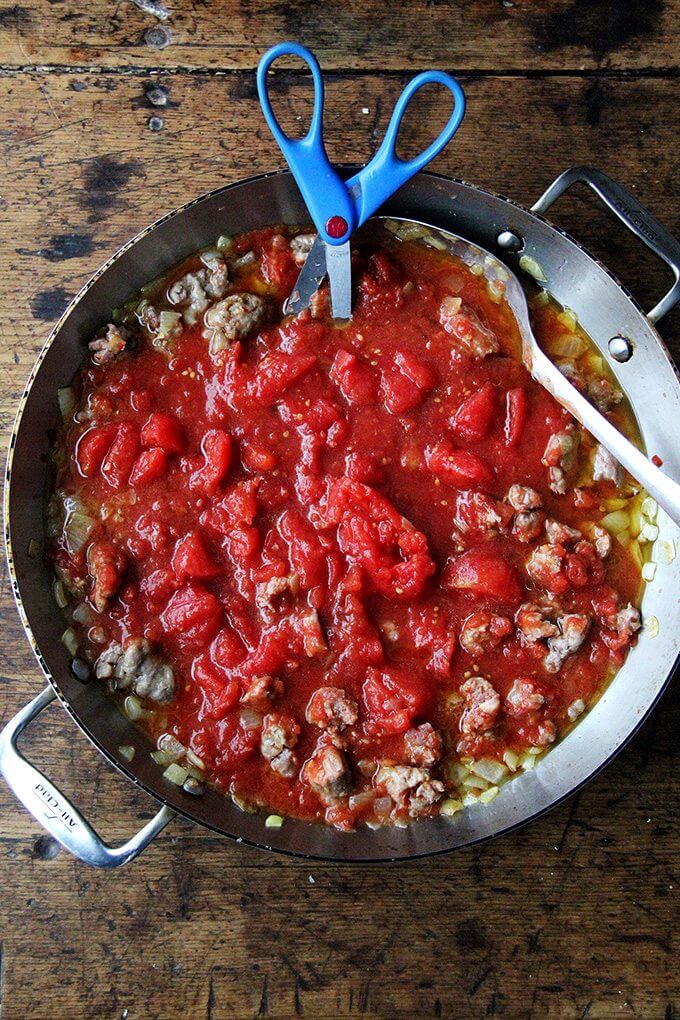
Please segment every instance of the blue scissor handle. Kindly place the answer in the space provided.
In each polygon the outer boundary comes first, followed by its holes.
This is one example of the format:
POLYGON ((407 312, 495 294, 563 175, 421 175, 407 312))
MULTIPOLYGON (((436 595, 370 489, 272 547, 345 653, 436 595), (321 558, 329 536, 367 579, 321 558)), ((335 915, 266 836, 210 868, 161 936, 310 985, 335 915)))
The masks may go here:
POLYGON ((325 242, 336 245, 346 241, 357 224, 357 214, 354 201, 345 183, 332 166, 326 153, 322 134, 324 87, 320 67, 314 55, 302 45, 294 42, 283 42, 269 49, 260 60, 257 71, 257 88, 264 116, 292 172, 319 233, 325 242), (272 110, 267 86, 267 72, 274 61, 285 54, 300 57, 311 69, 314 87, 314 107, 310 126, 306 136, 301 139, 290 139, 282 130, 272 110), (346 229, 338 236, 328 234, 326 226, 335 217, 345 221, 346 229))
POLYGON ((373 213, 413 176, 427 165, 447 144, 459 128, 465 113, 465 95, 457 81, 445 72, 435 70, 420 73, 410 81, 397 101, 384 138, 378 151, 369 163, 346 183, 352 194, 356 196, 357 213, 356 220, 357 226, 361 226, 373 213), (419 156, 407 161, 401 160, 396 154, 396 142, 403 117, 412 98, 424 85, 433 83, 442 85, 451 91, 454 101, 454 107, 450 119, 438 136, 419 156))

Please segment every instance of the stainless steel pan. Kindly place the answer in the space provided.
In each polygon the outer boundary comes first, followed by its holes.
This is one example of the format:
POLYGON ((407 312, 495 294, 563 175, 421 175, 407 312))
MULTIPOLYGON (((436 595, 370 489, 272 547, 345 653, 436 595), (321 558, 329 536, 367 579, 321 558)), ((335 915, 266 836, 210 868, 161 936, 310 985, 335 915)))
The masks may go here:
MULTIPOLYGON (((50 336, 30 376, 11 437, 5 489, 5 531, 9 569, 19 613, 49 686, 6 725, 0 737, 0 768, 18 798, 56 839, 83 861, 99 867, 115 867, 135 857, 178 812, 206 826, 249 844, 312 858, 365 861, 391 860, 438 854, 490 838, 528 821, 558 803, 599 771, 635 732, 664 690, 678 656, 678 595, 680 591, 680 558, 660 568, 645 592, 642 609, 648 624, 618 675, 591 712, 535 769, 512 780, 492 803, 463 811, 452 821, 433 819, 402 829, 361 830, 346 834, 318 825, 289 820, 279 829, 265 829, 263 815, 246 814, 215 791, 198 799, 167 782, 149 756, 149 740, 117 711, 101 684, 83 685, 70 673, 68 655, 59 638, 65 626, 53 600, 50 572, 40 557, 29 556, 29 542, 42 536, 49 428, 57 419, 56 389, 68 384, 82 361, 85 343, 110 314, 149 281, 221 233, 231 234, 279 222, 305 222, 306 211, 289 172, 281 172, 246 180, 202 197, 146 229, 103 265, 70 305, 50 336), (131 840, 117 849, 106 845, 55 785, 20 755, 15 742, 22 729, 55 698, 112 764, 162 804, 155 818, 131 840), (136 750, 129 764, 118 749, 129 744, 136 750)), ((660 455, 669 474, 680 479, 680 450, 673 437, 680 417, 680 385, 668 354, 653 325, 680 299, 680 247, 638 202, 602 173, 575 167, 558 178, 530 210, 468 184, 428 173, 417 176, 390 201, 385 213, 431 223, 498 253, 517 271, 521 254, 532 257, 545 272, 545 287, 562 303, 572 309, 614 369, 635 410, 648 452, 660 455), (674 270, 674 287, 647 316, 608 271, 573 240, 542 218, 553 201, 577 180, 589 184, 628 227, 674 270)), ((662 537, 677 538, 677 530, 665 516, 660 522, 662 537)))

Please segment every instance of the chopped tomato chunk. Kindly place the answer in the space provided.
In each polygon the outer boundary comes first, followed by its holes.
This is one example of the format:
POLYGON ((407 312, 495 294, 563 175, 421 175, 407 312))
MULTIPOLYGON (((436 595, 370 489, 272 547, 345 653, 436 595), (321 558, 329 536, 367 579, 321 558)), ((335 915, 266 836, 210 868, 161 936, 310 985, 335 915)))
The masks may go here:
POLYGON ((172 595, 160 618, 161 624, 165 631, 177 637, 180 643, 196 646, 204 646, 213 638, 219 629, 222 619, 222 609, 214 595, 199 584, 187 584, 172 595))
POLYGON ((143 450, 138 456, 133 465, 129 480, 132 487, 140 487, 164 475, 167 469, 168 462, 165 451, 158 447, 152 447, 151 449, 143 450))
POLYGON ((504 427, 505 445, 509 447, 516 447, 522 436, 527 418, 528 406, 525 388, 514 388, 507 391, 506 396, 506 414, 504 427))
POLYGON ((139 447, 139 435, 137 429, 132 423, 124 422, 118 426, 114 440, 105 456, 101 466, 101 475, 113 489, 119 490, 127 483, 135 461, 139 447))
POLYGON ((491 485, 494 479, 494 472, 485 461, 474 453, 468 450, 455 449, 446 439, 426 449, 426 462, 429 469, 438 477, 447 484, 458 489, 482 488, 491 485))
POLYGON ((442 580, 442 586, 446 589, 467 591, 476 596, 486 596, 500 603, 515 604, 521 600, 522 592, 518 576, 514 568, 499 554, 482 549, 472 549, 453 559, 447 564, 442 580))
POLYGON ((180 455, 184 452, 185 444, 183 429, 175 417, 167 413, 161 412, 154 412, 148 418, 141 431, 141 444, 146 447, 160 447, 169 455, 180 455))
POLYGON ((88 429, 78 439, 75 450, 75 458, 78 469, 83 476, 87 478, 93 477, 99 470, 105 457, 111 446, 117 433, 117 427, 113 425, 106 425, 102 426, 95 426, 88 429))
POLYGON ((470 395, 459 407, 452 420, 452 429, 460 438, 472 442, 484 439, 490 433, 496 409, 497 397, 496 389, 491 382, 486 382, 480 389, 470 395))
POLYGON ((433 693, 427 682, 411 673, 407 674, 395 668, 382 669, 368 668, 362 690, 363 699, 369 718, 368 728, 375 734, 384 736, 404 733, 410 726, 413 720, 424 714, 431 708, 433 701, 433 693))

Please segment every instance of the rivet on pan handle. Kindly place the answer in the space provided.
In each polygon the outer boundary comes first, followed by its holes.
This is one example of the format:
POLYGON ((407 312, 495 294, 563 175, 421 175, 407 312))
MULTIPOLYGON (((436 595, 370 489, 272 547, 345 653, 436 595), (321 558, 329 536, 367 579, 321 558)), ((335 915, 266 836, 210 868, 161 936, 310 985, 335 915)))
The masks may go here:
POLYGON ((15 715, 0 733, 0 771, 17 797, 38 822, 66 849, 81 861, 91 866, 106 869, 118 867, 133 859, 144 850, 147 846, 175 816, 176 812, 165 805, 138 833, 120 847, 111 847, 103 841, 75 807, 55 785, 22 756, 16 745, 19 734, 57 697, 51 687, 47 688, 15 715))
POLYGON ((670 267, 675 278, 674 284, 666 294, 646 316, 655 324, 680 301, 680 242, 672 235, 626 190, 601 171, 586 166, 577 166, 564 171, 548 188, 531 208, 532 212, 543 215, 556 200, 575 183, 585 183, 596 193, 610 210, 651 250, 670 267))

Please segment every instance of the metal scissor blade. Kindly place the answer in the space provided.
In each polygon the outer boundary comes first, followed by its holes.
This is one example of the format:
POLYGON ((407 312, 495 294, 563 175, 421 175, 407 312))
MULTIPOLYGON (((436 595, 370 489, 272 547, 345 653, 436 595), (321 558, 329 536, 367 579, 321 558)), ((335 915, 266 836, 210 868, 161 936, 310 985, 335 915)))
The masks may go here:
POLYGON ((298 314, 309 306, 312 297, 316 292, 327 273, 326 256, 326 245, 322 238, 318 236, 315 240, 284 309, 285 314, 298 314))
POLYGON ((326 261, 330 285, 331 307, 333 319, 349 319, 351 315, 351 268, 350 245, 349 240, 338 246, 326 245, 326 261))

